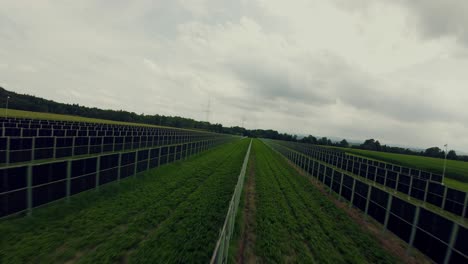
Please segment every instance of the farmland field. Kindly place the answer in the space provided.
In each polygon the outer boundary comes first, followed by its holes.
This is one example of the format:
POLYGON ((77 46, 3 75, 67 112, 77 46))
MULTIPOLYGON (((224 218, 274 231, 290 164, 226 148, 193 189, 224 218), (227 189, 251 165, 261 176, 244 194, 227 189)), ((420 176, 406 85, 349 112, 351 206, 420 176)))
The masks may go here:
MULTIPOLYGON (((394 263, 398 261, 381 247, 375 238, 361 229, 356 223, 311 184, 307 178, 298 174, 296 170, 289 165, 285 159, 258 140, 254 140, 249 167, 249 172, 255 167, 255 173, 249 173, 248 177, 254 177, 255 195, 255 212, 253 217, 254 223, 248 232, 253 232, 250 236, 251 241, 253 237, 255 242, 249 241, 239 246, 235 245, 231 248, 234 255, 231 260, 248 259, 260 263, 394 263)), ((242 243, 242 236, 238 232, 245 232, 245 228, 239 227, 250 220, 247 215, 237 217, 242 220, 237 229, 237 234, 233 243, 242 243)), ((241 204, 246 205, 248 196, 244 196, 241 204)), ((249 212, 250 218, 253 212, 249 212)))
POLYGON ((157 168, 127 179, 104 186, 98 191, 92 191, 73 196, 69 202, 58 202, 34 211, 32 217, 14 218, 0 221, 0 263, 56 263, 60 262, 79 263, 107 263, 111 262, 132 263, 148 262, 153 263, 180 263, 195 262, 206 263, 210 258, 216 243, 227 209, 249 142, 245 139, 232 143, 226 144, 186 160, 157 168))
MULTIPOLYGON (((443 159, 419 156, 389 153, 356 149, 344 148, 340 148, 349 153, 358 155, 382 161, 396 164, 419 169, 435 173, 442 174, 444 161, 443 159)), ((466 191, 468 190, 468 162, 449 160, 447 160, 446 175, 444 182, 447 186, 466 191)))

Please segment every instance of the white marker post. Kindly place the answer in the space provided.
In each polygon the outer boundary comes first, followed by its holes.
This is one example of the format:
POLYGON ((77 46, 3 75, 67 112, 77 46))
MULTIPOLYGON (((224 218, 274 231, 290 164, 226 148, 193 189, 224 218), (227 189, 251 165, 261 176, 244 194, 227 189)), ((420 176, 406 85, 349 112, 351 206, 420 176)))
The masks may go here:
POLYGON ((447 149, 448 145, 446 143, 444 146, 445 148, 444 163, 442 178, 442 183, 440 184, 444 185, 444 181, 446 169, 447 156, 448 154, 447 149))
POLYGON ((7 96, 6 104, 5 113, 5 118, 9 117, 8 116, 8 108, 10 96, 7 96))

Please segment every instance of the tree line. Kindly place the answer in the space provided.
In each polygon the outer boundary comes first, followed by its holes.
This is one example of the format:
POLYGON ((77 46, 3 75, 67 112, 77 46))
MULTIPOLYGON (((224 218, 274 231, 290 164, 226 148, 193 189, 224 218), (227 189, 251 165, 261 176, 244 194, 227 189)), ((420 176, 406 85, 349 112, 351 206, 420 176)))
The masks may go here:
MULTIPOLYGON (((6 98, 10 95, 9 108, 13 109, 38 112, 50 113, 79 116, 117 121, 174 127, 179 128, 196 129, 219 133, 238 135, 259 138, 265 138, 329 146, 346 147, 350 147, 362 149, 404 154, 426 156, 440 158, 444 158, 445 152, 437 147, 432 147, 420 152, 408 149, 383 145, 377 140, 371 139, 366 140, 363 144, 357 145, 351 145, 344 139, 338 142, 334 142, 330 139, 326 137, 315 137, 311 135, 300 138, 296 135, 285 133, 281 133, 275 130, 269 129, 247 129, 238 126, 226 127, 221 124, 195 120, 178 116, 166 116, 157 114, 153 115, 139 114, 123 110, 106 110, 93 107, 88 107, 77 104, 70 104, 60 103, 31 95, 12 92, 0 87, 0 98, 6 98)), ((468 156, 458 156, 455 151, 450 150, 447 155, 448 159, 468 161, 468 156)))
MULTIPOLYGON (((385 145, 381 145, 379 141, 374 139, 366 139, 363 144, 352 146, 354 148, 384 152, 412 155, 431 157, 438 158, 445 158, 446 152, 438 147, 431 147, 421 151, 412 150, 408 148, 394 147, 385 145)), ((447 153, 447 159, 453 160, 468 161, 468 156, 464 155, 457 155, 456 150, 449 150, 447 153)))

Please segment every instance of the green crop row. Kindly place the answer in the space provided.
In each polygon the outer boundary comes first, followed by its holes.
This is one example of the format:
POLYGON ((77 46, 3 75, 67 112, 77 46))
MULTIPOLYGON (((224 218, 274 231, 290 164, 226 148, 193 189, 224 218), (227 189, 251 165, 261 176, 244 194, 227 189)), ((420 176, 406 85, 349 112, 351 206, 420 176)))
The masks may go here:
POLYGON ((256 231, 255 254, 263 263, 389 263, 396 263, 395 259, 386 252, 371 235, 367 233, 342 211, 335 206, 329 199, 314 188, 307 178, 298 174, 284 159, 261 142, 257 140, 253 144, 256 160, 256 173, 255 177, 256 187, 256 231))
POLYGON ((182 162, 173 163, 124 180, 119 183, 112 183, 102 187, 99 192, 92 191, 76 195, 69 203, 60 202, 35 210, 33 216, 0 221, 0 263, 53 263, 70 261, 75 263, 144 262, 207 262, 211 256, 237 179, 248 144, 247 139, 224 145, 182 162))

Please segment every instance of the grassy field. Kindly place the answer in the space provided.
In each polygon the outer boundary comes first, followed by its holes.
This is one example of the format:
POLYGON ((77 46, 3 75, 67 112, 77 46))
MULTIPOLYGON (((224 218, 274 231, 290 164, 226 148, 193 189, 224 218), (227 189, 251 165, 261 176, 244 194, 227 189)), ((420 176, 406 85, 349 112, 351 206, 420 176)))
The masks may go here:
POLYGON ((74 196, 68 204, 61 202, 35 210, 32 217, 9 219, 0 221, 0 263, 126 263, 204 263, 208 262, 214 249, 243 160, 249 141, 241 140, 218 147, 203 154, 192 157, 186 161, 173 163, 121 181, 103 186, 99 192, 91 191, 74 196))
MULTIPOLYGON (((380 152, 347 148, 340 148, 351 154, 354 154, 382 161, 419 169, 435 173, 442 174, 444 161, 443 159, 409 155, 380 152)), ((457 161, 451 160, 447 160, 446 175, 444 182, 447 186, 466 191, 468 191, 468 162, 457 161)))
MULTIPOLYGON (((255 164, 255 214, 254 235, 255 239, 253 251, 254 256, 247 256, 247 259, 254 259, 258 263, 397 263, 396 259, 387 253, 370 234, 366 233, 341 210, 336 207, 329 199, 312 186, 308 179, 300 175, 278 154, 274 152, 260 141, 255 139, 252 150, 250 164, 255 164)), ((234 243, 238 243, 238 233, 234 243)), ((241 216, 242 222, 248 221, 241 216)), ((240 249, 235 245, 234 249, 240 249)))
MULTIPOLYGON (((70 115, 65 115, 49 113, 34 112, 21 110, 9 109, 8 112, 8 117, 26 118, 46 120, 53 120, 64 121, 79 122, 100 123, 107 124, 126 125, 135 126, 158 127, 165 127, 163 126, 158 126, 146 124, 138 123, 125 122, 102 119, 90 118, 78 116, 70 115)), ((0 117, 5 117, 6 111, 5 113, 5 108, 0 108, 0 117)), ((183 130, 196 131, 200 130, 188 129, 183 130)))

